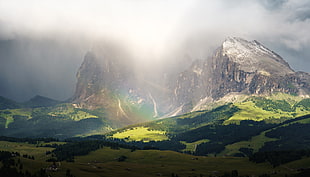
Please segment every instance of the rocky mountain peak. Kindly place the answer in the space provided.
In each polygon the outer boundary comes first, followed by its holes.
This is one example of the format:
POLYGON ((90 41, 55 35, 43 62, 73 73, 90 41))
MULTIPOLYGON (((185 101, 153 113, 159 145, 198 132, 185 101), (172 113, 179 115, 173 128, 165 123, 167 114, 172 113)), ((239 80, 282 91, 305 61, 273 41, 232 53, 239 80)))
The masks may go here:
POLYGON ((79 70, 77 76, 78 81, 75 94, 72 99, 72 103, 84 108, 93 109, 103 108, 111 120, 120 124, 127 124, 140 122, 144 118, 148 116, 148 118, 173 116, 191 111, 205 109, 207 105, 213 104, 229 95, 266 95, 278 92, 299 95, 305 97, 309 97, 310 93, 310 75, 302 72, 294 72, 283 58, 263 45, 256 41, 248 41, 240 38, 232 37, 228 37, 223 43, 214 53, 211 57, 193 61, 189 67, 181 72, 172 70, 170 75, 158 72, 156 77, 146 77, 147 73, 141 72, 138 76, 136 70, 130 63, 126 54, 119 56, 119 49, 112 50, 112 54, 107 51, 100 54, 100 50, 96 52, 90 52, 86 54, 84 61, 79 70), (144 115, 136 114, 143 112, 144 115))
POLYGON ((247 72, 256 72, 256 71, 268 74, 272 74, 283 75, 294 72, 285 60, 277 54, 261 44, 255 40, 251 41, 248 41, 244 39, 236 37, 229 37, 222 43, 222 56, 226 56, 232 60, 240 65, 241 69, 247 72))

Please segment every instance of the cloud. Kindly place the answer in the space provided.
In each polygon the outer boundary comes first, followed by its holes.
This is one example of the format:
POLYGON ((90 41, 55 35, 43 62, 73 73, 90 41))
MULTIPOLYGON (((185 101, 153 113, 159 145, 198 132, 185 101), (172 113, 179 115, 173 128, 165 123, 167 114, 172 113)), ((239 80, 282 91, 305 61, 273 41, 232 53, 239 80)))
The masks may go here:
POLYGON ((128 1, 120 0, 94 0, 88 1, 78 0, 56 1, 48 1, 32 0, 21 2, 17 0, 0 1, 0 23, 2 27, 1 36, 11 37, 17 34, 28 35, 46 35, 57 34, 83 36, 96 39, 105 37, 114 38, 125 43, 129 43, 133 50, 137 50, 139 52, 147 50, 156 50, 159 52, 166 49, 168 44, 177 39, 178 43, 196 33, 205 33, 206 36, 212 36, 217 32, 216 36, 235 35, 239 35, 247 37, 254 37, 258 34, 264 34, 269 32, 270 36, 280 34, 291 37, 301 25, 308 27, 308 23, 310 3, 304 0, 265 0, 261 1, 257 0, 239 0, 235 1, 223 0, 215 0, 211 1, 197 0, 188 1, 184 0, 132 0, 128 1))
MULTIPOLYGON (((38 91, 33 88, 32 94, 44 90, 43 86, 61 83, 58 90, 65 89, 66 93, 61 95, 56 93, 49 94, 53 97, 69 97, 75 81, 74 75, 66 79, 70 84, 60 79, 59 75, 52 72, 56 67, 60 73, 69 74, 65 67, 59 66, 63 63, 71 63, 74 67, 70 67, 70 73, 75 73, 83 57, 83 53, 90 49, 99 41, 115 41, 126 47, 141 65, 176 59, 184 61, 185 57, 192 59, 205 58, 228 36, 238 36, 251 40, 256 39, 279 54, 291 64, 294 69, 299 70, 310 71, 309 67, 310 63, 310 37, 309 33, 310 25, 310 2, 306 0, 211 0, 117 0, 68 0, 64 1, 36 0, 21 1, 16 0, 0 1, 0 41, 13 41, 22 44, 23 48, 16 44, 10 46, 11 53, 18 53, 18 56, 7 57, 2 53, 0 60, 3 67, 14 67, 16 71, 20 70, 12 80, 17 82, 18 75, 22 75, 28 81, 41 84, 42 88, 38 91), (49 71, 46 75, 34 80, 40 74, 45 71, 49 71), (46 84, 44 78, 54 82, 46 84), (17 67, 14 62, 24 64, 17 67), (31 47, 27 47, 26 41, 30 42, 31 47), (50 51, 60 54, 54 56, 50 51), (45 66, 47 59, 51 64, 45 66), (26 63, 33 64, 22 66, 26 63)), ((12 73, 7 70, 1 70, 2 79, 12 73)), ((31 87, 20 83, 19 87, 31 87)), ((3 88, 9 90, 14 84, 10 86, 3 88)))
POLYGON ((276 10, 282 7, 283 7, 284 4, 288 2, 288 0, 263 0, 259 1, 264 7, 270 10, 276 10))

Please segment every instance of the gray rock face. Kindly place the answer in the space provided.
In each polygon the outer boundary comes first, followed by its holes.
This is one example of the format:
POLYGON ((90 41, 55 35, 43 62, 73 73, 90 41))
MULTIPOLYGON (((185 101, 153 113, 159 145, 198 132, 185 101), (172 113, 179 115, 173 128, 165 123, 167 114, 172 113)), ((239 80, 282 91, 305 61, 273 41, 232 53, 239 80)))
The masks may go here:
POLYGON ((280 56, 275 53, 262 45, 258 42, 254 40, 255 41, 247 41, 243 39, 239 38, 228 38, 223 42, 220 53, 224 56, 226 56, 232 61, 239 64, 241 70, 248 72, 263 71, 272 74, 280 75, 284 75, 288 73, 292 73, 293 71, 289 66, 287 62, 283 60, 280 56))
MULTIPOLYGON (((232 84, 236 84, 237 92, 244 91, 250 94, 270 94, 276 92, 280 92, 292 94, 300 94, 309 88, 305 85, 307 84, 301 85, 300 75, 296 74, 289 66, 288 63, 275 53, 271 51, 256 41, 251 42, 238 38, 229 38, 224 43, 217 56, 221 55, 226 58, 222 64, 225 68, 221 68, 226 72, 226 77, 222 84, 227 88, 219 92, 225 93, 230 91, 235 86, 229 86, 232 84)), ((213 95, 213 97, 222 96, 218 93, 213 95)), ((218 73, 213 76, 219 79, 218 73)), ((305 75, 304 78, 309 77, 305 75)), ((213 71, 214 74, 216 71, 213 71)))
POLYGON ((279 92, 309 97, 310 89, 310 74, 302 72, 294 72, 285 60, 275 53, 256 41, 249 41, 239 38, 227 38, 219 48, 214 53, 212 57, 201 60, 194 61, 188 69, 178 74, 165 75, 159 72, 160 80, 144 79, 137 77, 137 71, 131 66, 122 62, 122 59, 116 59, 110 56, 109 57, 103 56, 96 57, 94 53, 87 53, 84 61, 77 74, 78 81, 72 102, 89 109, 103 108, 107 110, 114 119, 118 119, 120 122, 124 121, 128 123, 139 122, 138 116, 133 112, 148 109, 150 117, 171 116, 199 109, 203 105, 216 101, 231 93, 237 93, 249 95, 266 95, 279 92))
POLYGON ((208 104, 220 99, 230 93, 237 93, 251 95, 266 95, 278 92, 299 95, 305 97, 309 97, 309 84, 310 78, 308 73, 300 72, 294 72, 285 60, 256 41, 249 41, 239 38, 227 38, 223 44, 215 52, 212 57, 203 61, 197 61, 186 71, 180 74, 176 82, 174 98, 173 97, 174 104, 183 105, 189 105, 192 107, 184 107, 183 112, 187 112, 191 108, 195 109, 203 104, 208 104))

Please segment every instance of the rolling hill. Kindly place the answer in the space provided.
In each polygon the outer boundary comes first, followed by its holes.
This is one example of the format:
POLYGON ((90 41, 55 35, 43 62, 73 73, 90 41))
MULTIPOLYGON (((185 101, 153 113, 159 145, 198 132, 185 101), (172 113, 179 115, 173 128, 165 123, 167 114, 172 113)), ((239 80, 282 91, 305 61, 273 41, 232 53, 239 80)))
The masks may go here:
POLYGON ((144 141, 146 143, 150 143, 155 147, 162 149, 169 149, 169 146, 162 145, 159 142, 171 141, 176 143, 176 146, 169 150, 176 150, 198 155, 214 155, 245 156, 249 155, 241 151, 245 148, 248 149, 253 153, 260 151, 287 150, 298 149, 306 149, 310 148, 308 141, 310 134, 308 133, 310 117, 309 103, 310 99, 301 99, 291 95, 280 94, 267 97, 249 97, 242 101, 223 105, 211 110, 198 111, 170 118, 163 119, 135 125, 127 127, 111 132, 107 136, 114 139, 123 139, 128 142, 144 141))
POLYGON ((81 149, 90 147, 102 141, 71 142, 58 142, 45 140, 41 139, 40 141, 36 140, 34 144, 27 142, 17 142, 22 140, 15 139, 15 142, 5 141, 0 141, 0 174, 5 174, 9 176, 29 177, 36 176, 52 176, 56 177, 67 176, 82 177, 87 176, 91 177, 108 176, 163 176, 167 177, 186 176, 207 176, 230 177, 252 176, 267 177, 281 177, 285 176, 292 177, 297 177, 309 174, 308 169, 310 160, 308 156, 301 159, 296 159, 288 163, 282 164, 274 167, 270 163, 266 162, 259 163, 251 162, 248 158, 238 157, 217 157, 195 156, 187 154, 170 151, 148 150, 134 150, 129 147, 125 147, 119 148, 117 144, 109 144, 102 142, 104 145, 82 154, 81 149), (60 148, 64 152, 69 151, 75 153, 74 158, 69 161, 63 160, 55 162, 51 160, 60 148))

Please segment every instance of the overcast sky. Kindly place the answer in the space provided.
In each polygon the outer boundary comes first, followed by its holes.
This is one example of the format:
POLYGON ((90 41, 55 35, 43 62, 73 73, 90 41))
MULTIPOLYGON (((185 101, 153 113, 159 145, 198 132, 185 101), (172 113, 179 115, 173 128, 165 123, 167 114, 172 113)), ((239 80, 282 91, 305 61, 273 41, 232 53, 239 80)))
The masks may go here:
POLYGON ((306 0, 181 0, 67 0, 63 1, 57 0, 0 0, 0 95, 20 101, 24 101, 37 94, 61 100, 65 100, 73 94, 76 81, 75 74, 83 60, 84 54, 92 48, 99 41, 116 41, 127 48, 139 63, 151 63, 155 61, 164 61, 175 52, 180 56, 187 55, 193 58, 204 58, 223 42, 227 36, 236 36, 251 40, 255 39, 282 56, 291 66, 295 70, 310 72, 310 1, 306 0))

